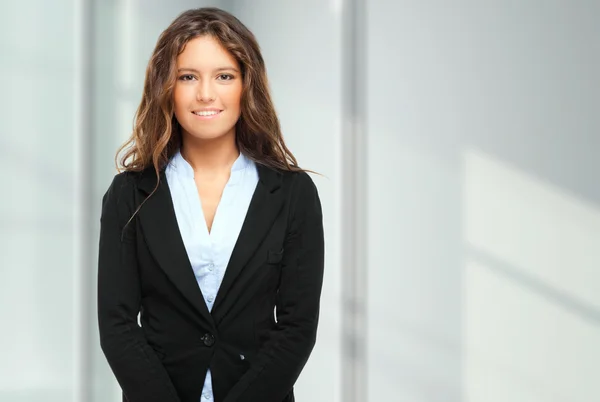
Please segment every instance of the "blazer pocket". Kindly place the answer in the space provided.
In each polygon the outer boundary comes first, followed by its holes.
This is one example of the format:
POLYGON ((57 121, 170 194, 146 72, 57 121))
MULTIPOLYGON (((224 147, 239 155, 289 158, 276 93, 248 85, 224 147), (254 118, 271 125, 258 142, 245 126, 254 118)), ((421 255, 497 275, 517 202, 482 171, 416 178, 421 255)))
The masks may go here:
POLYGON ((268 250, 267 261, 268 264, 276 264, 280 263, 283 257, 283 253, 283 249, 277 252, 270 250, 268 250))

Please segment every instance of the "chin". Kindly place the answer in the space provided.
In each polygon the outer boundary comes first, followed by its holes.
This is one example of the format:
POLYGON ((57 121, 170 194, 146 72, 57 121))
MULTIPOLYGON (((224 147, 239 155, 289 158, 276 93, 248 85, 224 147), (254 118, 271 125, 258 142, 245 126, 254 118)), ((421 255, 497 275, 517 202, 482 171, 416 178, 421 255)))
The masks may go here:
POLYGON ((215 140, 220 139, 227 137, 231 135, 231 131, 223 132, 194 132, 186 131, 187 136, 191 139, 205 141, 215 140))

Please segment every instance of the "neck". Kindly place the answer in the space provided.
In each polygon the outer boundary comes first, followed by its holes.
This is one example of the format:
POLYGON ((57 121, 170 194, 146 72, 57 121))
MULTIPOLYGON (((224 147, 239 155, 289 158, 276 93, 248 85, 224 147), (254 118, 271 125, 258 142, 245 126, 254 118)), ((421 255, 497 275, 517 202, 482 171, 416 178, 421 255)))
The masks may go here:
POLYGON ((200 140, 184 135, 182 140, 181 153, 183 157, 192 167, 195 172, 214 173, 225 171, 229 171, 240 153, 235 141, 235 135, 227 135, 220 138, 208 140, 200 140))

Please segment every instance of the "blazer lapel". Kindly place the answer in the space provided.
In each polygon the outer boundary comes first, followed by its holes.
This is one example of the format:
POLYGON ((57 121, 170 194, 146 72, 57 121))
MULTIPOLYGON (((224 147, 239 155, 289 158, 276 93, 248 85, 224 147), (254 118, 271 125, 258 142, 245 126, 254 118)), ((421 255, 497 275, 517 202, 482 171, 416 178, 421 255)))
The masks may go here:
POLYGON ((218 292, 213 309, 213 314, 224 301, 225 297, 240 273, 262 242, 282 208, 284 199, 283 193, 280 189, 281 185, 282 174, 276 171, 257 163, 259 181, 252 198, 241 230, 235 245, 218 292))
MULTIPOLYGON (((199 313, 212 325, 213 321, 205 302, 192 269, 179 229, 168 184, 163 170, 160 174, 160 183, 156 192, 145 201, 139 212, 139 218, 148 247, 158 263, 172 282, 199 313)), ((155 172, 151 169, 144 171, 138 187, 147 196, 153 191, 156 184, 155 172)))

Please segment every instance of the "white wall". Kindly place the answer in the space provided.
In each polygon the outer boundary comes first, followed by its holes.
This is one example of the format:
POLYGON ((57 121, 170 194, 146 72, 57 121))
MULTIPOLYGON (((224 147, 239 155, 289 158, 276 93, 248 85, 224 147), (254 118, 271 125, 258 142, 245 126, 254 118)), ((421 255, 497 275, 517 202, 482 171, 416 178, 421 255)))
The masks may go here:
POLYGON ((4 171, 0 213, 0 342, 2 349, 0 360, 0 401, 35 401, 62 402, 70 399, 75 369, 73 344, 75 340, 74 313, 73 276, 76 258, 73 252, 75 237, 73 204, 76 197, 75 176, 72 167, 74 159, 73 101, 75 60, 73 32, 74 16, 72 1, 30 1, 0 4, 0 85, 3 95, 0 99, 0 169, 4 171), (51 47, 51 43, 63 43, 62 47, 51 47), (59 18, 63 24, 53 24, 59 18))
POLYGON ((600 394, 595 378, 600 369, 600 287, 599 283, 600 195, 595 177, 600 165, 596 156, 600 141, 599 99, 600 39, 600 3, 589 1, 470 2, 416 1, 391 2, 376 0, 368 2, 369 34, 368 102, 370 177, 369 284, 369 400, 494 402, 499 401, 597 401, 600 394))

